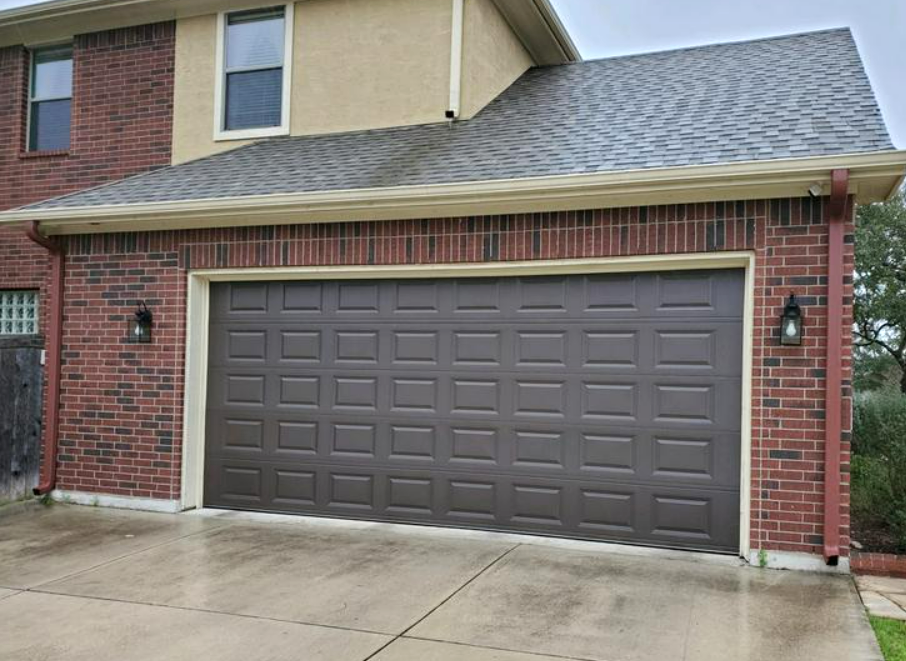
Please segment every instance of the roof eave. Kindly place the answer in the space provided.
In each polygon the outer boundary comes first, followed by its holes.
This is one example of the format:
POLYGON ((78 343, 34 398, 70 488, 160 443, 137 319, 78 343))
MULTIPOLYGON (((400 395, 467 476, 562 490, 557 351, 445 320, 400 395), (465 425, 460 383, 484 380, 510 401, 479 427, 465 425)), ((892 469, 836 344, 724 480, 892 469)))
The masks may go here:
MULTIPOLYGON (((57 41, 69 38, 76 34, 183 18, 247 6, 250 0, 51 0, 46 2, 0 11, 0 47, 22 44, 32 45, 57 41)), ((493 0, 538 64, 555 64, 582 60, 576 47, 549 0, 493 0)))
POLYGON ((829 191, 831 170, 841 168, 850 170, 850 191, 861 204, 886 200, 896 189, 906 172, 906 150, 702 166, 679 167, 478 182, 209 199, 141 204, 16 210, 0 213, 0 225, 38 221, 46 234, 78 234, 107 232, 357 221, 372 221, 530 213, 649 205, 778 198, 807 196, 809 188, 817 184, 829 191))

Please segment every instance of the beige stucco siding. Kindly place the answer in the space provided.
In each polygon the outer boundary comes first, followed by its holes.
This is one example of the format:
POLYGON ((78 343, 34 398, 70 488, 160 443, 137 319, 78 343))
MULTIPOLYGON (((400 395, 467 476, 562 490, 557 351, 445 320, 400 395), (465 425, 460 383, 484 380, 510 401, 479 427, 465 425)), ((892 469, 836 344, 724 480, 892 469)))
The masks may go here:
POLYGON ((531 57, 491 0, 466 0, 464 10, 462 89, 461 118, 467 119, 475 115, 533 65, 531 57))
MULTIPOLYGON (((305 135, 428 123, 443 122, 449 99, 452 0, 307 0, 295 3, 290 124, 291 135, 305 135)), ((217 16, 210 15, 178 20, 177 29, 173 162, 179 163, 240 146, 248 141, 214 140, 214 105, 216 69, 217 16)), ((528 54, 490 0, 467 0, 465 11, 463 69, 463 118, 474 115, 532 64, 528 54)))

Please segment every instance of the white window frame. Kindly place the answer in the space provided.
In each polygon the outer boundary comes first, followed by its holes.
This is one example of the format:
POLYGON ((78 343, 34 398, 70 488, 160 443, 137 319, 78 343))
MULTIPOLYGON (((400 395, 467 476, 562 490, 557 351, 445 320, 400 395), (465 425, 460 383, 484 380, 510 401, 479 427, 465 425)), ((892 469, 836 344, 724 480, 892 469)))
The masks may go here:
POLYGON ((229 15, 260 7, 253 7, 219 12, 217 20, 214 119, 214 140, 218 141, 252 139, 288 135, 290 131, 290 117, 294 30, 294 3, 261 4, 261 7, 283 6, 285 27, 281 114, 281 122, 279 126, 259 128, 230 130, 225 130, 226 92, 226 36, 227 20, 229 15))
POLYGON ((72 115, 75 91, 75 81, 74 74, 75 60, 74 43, 68 40, 64 42, 54 42, 43 44, 33 44, 26 46, 28 58, 28 91, 24 147, 23 152, 30 153, 42 153, 41 150, 32 149, 31 135, 33 111, 34 104, 42 102, 66 100, 70 100, 70 140, 69 147, 65 151, 72 150, 72 115), (36 53, 45 50, 56 50, 69 49, 73 68, 73 76, 72 85, 69 97, 51 97, 37 100, 34 95, 34 87, 36 80, 36 53))

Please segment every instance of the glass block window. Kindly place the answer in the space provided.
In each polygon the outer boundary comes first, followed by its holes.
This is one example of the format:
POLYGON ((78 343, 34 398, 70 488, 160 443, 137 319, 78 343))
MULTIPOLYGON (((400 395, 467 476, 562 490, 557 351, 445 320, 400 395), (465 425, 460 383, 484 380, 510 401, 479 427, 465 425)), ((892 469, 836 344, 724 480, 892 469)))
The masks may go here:
POLYGON ((72 51, 71 47, 55 47, 32 51, 32 59, 29 113, 29 151, 65 150, 70 148, 71 113, 73 66, 72 51))
POLYGON ((229 131, 281 126, 283 114, 283 91, 286 30, 286 15, 284 7, 278 7, 227 14, 225 29, 225 65, 224 69, 225 83, 223 129, 229 131))
POLYGON ((6 336, 11 335, 33 335, 38 333, 38 293, 34 291, 0 291, 0 335, 6 336))

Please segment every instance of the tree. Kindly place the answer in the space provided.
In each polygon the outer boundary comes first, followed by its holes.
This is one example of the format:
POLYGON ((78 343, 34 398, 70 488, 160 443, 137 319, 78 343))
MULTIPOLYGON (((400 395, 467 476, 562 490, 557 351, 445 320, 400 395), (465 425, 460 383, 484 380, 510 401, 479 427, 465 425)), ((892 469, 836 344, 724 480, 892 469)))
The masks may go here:
POLYGON ((900 370, 900 390, 906 395, 906 192, 902 191, 888 202, 860 207, 858 211, 855 248, 856 263, 854 313, 857 354, 878 356, 885 353, 891 357, 900 370))

